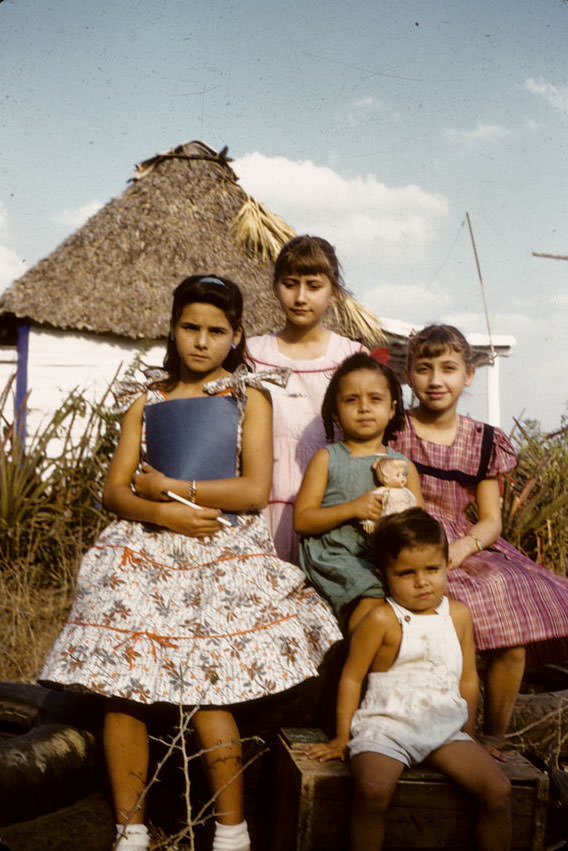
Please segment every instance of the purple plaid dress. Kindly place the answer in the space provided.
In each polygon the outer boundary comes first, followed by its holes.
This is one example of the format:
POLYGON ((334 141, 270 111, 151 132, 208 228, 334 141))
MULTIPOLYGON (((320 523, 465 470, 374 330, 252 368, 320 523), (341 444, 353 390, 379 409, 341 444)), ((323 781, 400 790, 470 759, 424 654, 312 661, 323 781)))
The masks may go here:
MULTIPOLYGON (((533 664, 568 658, 568 580, 534 563, 501 537, 491 547, 473 555, 448 573, 448 595, 465 603, 472 612, 476 643, 479 650, 528 645, 529 659, 533 664)), ((464 483, 464 476, 474 479, 478 475, 484 424, 460 415, 456 436, 452 444, 447 446, 424 440, 416 434, 411 418, 407 413, 404 428, 389 444, 417 464, 432 468, 431 474, 420 474, 420 481, 426 509, 443 525, 450 541, 465 536, 472 525, 467 515, 467 508, 475 500, 476 482, 464 483)), ((507 436, 499 429, 495 429, 486 477, 493 478, 512 470, 516 464, 515 452, 507 436)))

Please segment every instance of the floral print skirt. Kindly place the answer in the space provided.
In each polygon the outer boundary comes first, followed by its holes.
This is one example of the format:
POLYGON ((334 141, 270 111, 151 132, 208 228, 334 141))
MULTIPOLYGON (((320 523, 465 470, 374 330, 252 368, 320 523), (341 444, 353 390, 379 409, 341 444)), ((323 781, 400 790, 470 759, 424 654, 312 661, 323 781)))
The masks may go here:
POLYGON ((123 519, 110 525, 84 557, 78 577, 75 598, 69 618, 46 660, 39 680, 146 703, 161 702, 188 705, 228 705, 283 691, 317 674, 317 668, 328 648, 342 636, 326 603, 306 583, 300 568, 279 559, 261 515, 239 515, 236 527, 224 528, 208 539, 193 538, 123 519))

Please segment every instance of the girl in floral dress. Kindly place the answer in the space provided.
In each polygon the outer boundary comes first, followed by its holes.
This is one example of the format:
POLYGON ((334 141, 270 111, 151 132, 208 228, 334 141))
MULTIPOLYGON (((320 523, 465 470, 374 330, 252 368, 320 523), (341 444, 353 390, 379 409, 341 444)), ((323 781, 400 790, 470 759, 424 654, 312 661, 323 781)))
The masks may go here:
POLYGON ((324 394, 333 372, 345 358, 354 353, 365 350, 362 345, 326 329, 320 322, 329 306, 344 291, 338 258, 332 245, 320 237, 303 235, 294 238, 283 246, 275 264, 273 288, 285 314, 285 326, 276 333, 253 337, 248 340, 248 354, 255 370, 285 366, 292 371, 285 389, 271 389, 274 414, 274 462, 273 483, 265 515, 279 555, 285 560, 299 563, 298 538, 293 527, 293 512, 295 499, 308 463, 314 453, 326 444, 320 412, 324 394))
POLYGON ((501 737, 507 729, 524 672, 527 649, 536 662, 568 658, 568 581, 552 571, 537 565, 500 537, 502 527, 498 476, 515 468, 515 453, 507 436, 500 430, 458 414, 457 405, 462 391, 473 382, 474 374, 471 350, 463 335, 453 326, 431 325, 412 337, 409 346, 407 379, 418 400, 415 408, 406 414, 404 427, 389 443, 410 458, 418 469, 425 507, 444 527, 450 541, 448 595, 466 603, 472 612, 477 647, 486 656, 484 730, 488 734, 501 737), (475 523, 468 518, 468 507, 476 500, 478 517, 475 523))
MULTIPOLYGON (((250 845, 244 817, 239 735, 230 705, 282 691, 314 675, 323 654, 341 636, 331 613, 316 592, 305 587, 301 570, 279 560, 260 510, 265 505, 270 488, 272 461, 271 405, 256 376, 243 366, 242 297, 237 286, 224 278, 191 275, 175 291, 164 373, 145 388, 139 387, 124 417, 121 435, 104 488, 104 504, 121 518, 106 529, 82 561, 72 611, 43 668, 41 680, 71 686, 80 686, 109 697, 104 726, 104 747, 117 817, 118 849, 148 849, 148 836, 140 800, 148 771, 148 735, 135 705, 159 702, 200 707, 192 721, 202 748, 215 748, 204 755, 206 772, 216 799, 217 816, 213 850, 247 851, 250 845), (140 469, 141 449, 147 459, 140 469)), ((285 383, 282 369, 264 377, 285 383)))

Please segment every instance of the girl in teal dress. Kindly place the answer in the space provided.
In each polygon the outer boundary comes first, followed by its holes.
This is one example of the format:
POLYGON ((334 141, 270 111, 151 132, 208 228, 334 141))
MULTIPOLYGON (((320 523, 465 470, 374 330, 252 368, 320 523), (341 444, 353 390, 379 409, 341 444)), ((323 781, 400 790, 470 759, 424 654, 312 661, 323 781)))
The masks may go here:
MULTIPOLYGON (((364 615, 384 599, 383 587, 366 555, 367 540, 361 521, 377 521, 382 511, 381 496, 377 493, 372 466, 379 455, 405 458, 385 445, 392 433, 399 429, 403 419, 401 388, 391 370, 365 353, 357 353, 346 359, 333 375, 324 398, 322 415, 328 440, 332 440, 335 423, 343 430, 344 439, 316 452, 308 465, 295 505, 294 520, 296 531, 301 534, 300 564, 310 581, 331 604, 344 628, 351 633, 364 615)), ((418 505, 422 504, 418 474, 413 464, 408 462, 408 487, 415 495, 418 505)))

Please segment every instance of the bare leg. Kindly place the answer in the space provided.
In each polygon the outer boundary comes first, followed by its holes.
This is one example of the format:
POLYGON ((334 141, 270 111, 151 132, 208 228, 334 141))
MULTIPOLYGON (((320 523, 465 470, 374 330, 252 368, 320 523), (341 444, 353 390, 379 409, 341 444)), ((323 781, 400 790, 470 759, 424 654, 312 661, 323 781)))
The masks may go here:
POLYGON ((114 802, 117 824, 143 824, 144 806, 138 803, 147 780, 149 757, 148 735, 146 725, 141 721, 128 714, 116 712, 107 712, 104 719, 103 740, 106 761, 114 802))
POLYGON ((350 851, 378 851, 383 846, 386 815, 396 788, 397 782, 404 768, 402 763, 390 757, 374 752, 363 752, 354 756, 351 761, 351 767, 354 779, 354 795, 351 815, 350 836, 350 851))
POLYGON ((200 710, 194 716, 193 723, 202 748, 213 749, 203 755, 203 762, 212 793, 216 795, 215 803, 216 817, 221 824, 232 825, 240 824, 244 820, 243 800, 242 749, 239 741, 240 735, 232 714, 224 710, 200 710))
POLYGON ((429 756, 425 763, 443 772, 476 798, 478 805, 478 812, 476 824, 477 851, 508 851, 511 843, 511 824, 510 803, 511 787, 510 782, 494 759, 477 742, 457 741, 440 747, 429 756))
POLYGON ((360 622, 370 610, 379 605, 384 605, 385 602, 383 598, 368 598, 361 598, 353 610, 348 621, 348 634, 350 637, 360 622))
POLYGON ((510 647, 488 653, 485 681, 484 722, 483 729, 486 734, 496 736, 504 736, 508 727, 524 673, 526 656, 526 651, 524 647, 510 647))

